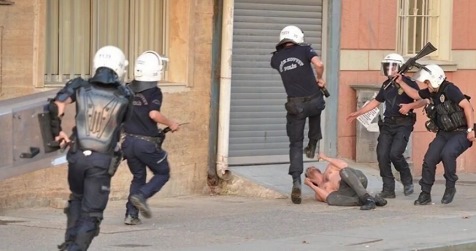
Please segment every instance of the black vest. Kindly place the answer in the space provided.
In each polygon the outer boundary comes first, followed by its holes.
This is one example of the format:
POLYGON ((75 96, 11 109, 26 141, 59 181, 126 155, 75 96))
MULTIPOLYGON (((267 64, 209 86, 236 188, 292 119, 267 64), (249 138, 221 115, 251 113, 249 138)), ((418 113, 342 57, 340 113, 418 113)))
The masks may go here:
POLYGON ((103 153, 112 153, 114 148, 119 140, 121 125, 126 118, 129 103, 129 99, 126 93, 122 93, 118 87, 86 83, 76 90, 76 126, 75 130, 77 143, 81 150, 90 150, 103 153))
POLYGON ((444 81, 439 90, 437 96, 442 102, 436 105, 434 103, 432 98, 431 103, 425 107, 426 114, 439 130, 448 131, 446 132, 453 131, 459 128, 466 128, 467 124, 463 109, 457 104, 450 100, 445 92, 447 86, 451 85, 452 83, 444 81))

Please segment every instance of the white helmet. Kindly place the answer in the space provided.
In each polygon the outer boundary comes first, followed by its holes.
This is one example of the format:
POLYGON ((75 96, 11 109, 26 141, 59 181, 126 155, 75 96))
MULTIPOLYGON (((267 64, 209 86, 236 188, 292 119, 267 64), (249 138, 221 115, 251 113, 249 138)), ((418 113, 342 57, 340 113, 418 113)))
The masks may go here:
POLYGON ((110 69, 116 73, 119 80, 123 80, 126 72, 126 67, 129 65, 122 50, 114 46, 104 46, 97 51, 94 57, 93 62, 93 73, 95 73, 98 68, 104 67, 110 69))
POLYGON ((134 77, 135 80, 140 81, 150 82, 155 81, 160 81, 162 77, 162 74, 165 68, 168 58, 162 57, 155 51, 146 51, 140 55, 136 60, 135 64, 134 77))
POLYGON ((292 25, 288 25, 290 26, 287 26, 281 30, 279 39, 280 39, 278 44, 281 44, 285 42, 292 42, 298 44, 300 44, 304 42, 304 34, 302 30, 296 26, 292 25))
POLYGON ((386 76, 392 76, 394 71, 399 71, 401 66, 404 64, 404 58, 400 55, 396 53, 391 53, 387 55, 386 55, 382 61, 381 62, 381 67, 382 73, 386 76))
POLYGON ((415 74, 413 77, 414 80, 421 82, 429 81, 432 88, 436 89, 437 88, 441 85, 446 78, 445 74, 442 68, 439 66, 435 64, 431 64, 423 67, 417 72, 415 74))

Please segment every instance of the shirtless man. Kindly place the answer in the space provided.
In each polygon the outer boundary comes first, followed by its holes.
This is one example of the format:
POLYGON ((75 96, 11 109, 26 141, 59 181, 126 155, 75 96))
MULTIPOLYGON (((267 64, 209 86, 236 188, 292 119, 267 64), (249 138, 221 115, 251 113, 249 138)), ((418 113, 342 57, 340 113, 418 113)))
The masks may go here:
POLYGON ((328 203, 328 205, 341 206, 360 206, 360 210, 366 210, 375 209, 376 206, 384 206, 388 203, 386 200, 378 196, 374 197, 370 196, 366 189, 368 180, 365 175, 360 171, 349 167, 345 161, 328 157, 321 153, 318 158, 330 162, 323 174, 317 167, 307 167, 305 175, 305 184, 315 191, 315 198, 319 201, 328 203))

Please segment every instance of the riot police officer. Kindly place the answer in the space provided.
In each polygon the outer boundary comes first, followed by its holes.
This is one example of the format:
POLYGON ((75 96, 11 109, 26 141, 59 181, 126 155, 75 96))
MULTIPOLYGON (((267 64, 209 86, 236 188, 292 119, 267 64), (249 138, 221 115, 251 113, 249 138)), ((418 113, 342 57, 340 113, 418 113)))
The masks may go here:
POLYGON ((71 192, 68 206, 65 210, 67 217, 67 226, 64 243, 57 247, 61 250, 87 250, 94 237, 99 234, 99 228, 108 200, 110 189, 111 178, 121 160, 118 147, 121 125, 126 119, 130 110, 133 93, 123 84, 123 80, 128 62, 120 49, 113 46, 106 46, 99 49, 93 58, 93 68, 94 76, 87 81, 80 78, 76 78, 68 82, 49 103, 48 108, 50 113, 52 134, 55 136, 55 140, 63 144, 69 144, 70 148, 67 154, 68 168, 68 181, 71 192), (75 102, 76 106, 75 125, 71 139, 64 133, 61 127, 61 119, 67 105, 75 102))
POLYGON ((426 113, 429 118, 425 125, 429 131, 436 132, 436 136, 430 144, 424 158, 422 168, 422 177, 419 182, 421 188, 421 192, 418 198, 414 203, 416 205, 426 205, 431 203, 431 189, 435 180, 435 176, 436 166, 439 162, 443 162, 444 170, 444 176, 446 180, 446 188, 443 196, 441 200, 442 205, 451 203, 456 192, 455 184, 458 179, 456 172, 456 158, 470 147, 474 139, 474 123, 473 110, 469 101, 469 97, 463 94, 457 86, 447 80, 444 71, 438 65, 432 64, 423 67, 415 74, 414 79, 427 85, 429 87, 419 91, 409 88, 407 84, 402 81, 402 77, 397 77, 397 82, 408 95, 416 99, 428 99, 430 102, 425 109, 426 113))
POLYGON ((325 107, 325 103, 321 89, 325 87, 325 81, 323 80, 324 66, 314 49, 309 45, 304 43, 304 34, 300 28, 290 25, 282 29, 278 43, 271 59, 271 67, 277 70, 281 77, 287 96, 287 100, 285 107, 287 112, 286 119, 287 121, 286 128, 290 143, 290 149, 289 153, 290 161, 289 174, 293 179, 293 185, 291 195, 291 201, 296 204, 301 204, 301 175, 303 172, 303 151, 308 158, 314 158, 318 142, 322 139, 321 126, 321 112, 325 107), (303 150, 304 130, 307 117, 309 119, 308 146, 303 150), (316 75, 312 72, 314 67, 316 75))
MULTIPOLYGON (((404 62, 403 57, 396 53, 392 53, 385 56, 381 63, 381 68, 382 72, 387 78, 383 83, 376 97, 357 111, 348 115, 347 120, 349 122, 379 106, 381 103, 385 102, 384 118, 379 120, 379 134, 377 146, 377 158, 383 185, 382 191, 379 195, 384 198, 395 198, 395 179, 392 170, 391 163, 400 174, 400 178, 404 188, 404 195, 407 196, 414 192, 413 180, 410 168, 408 163, 403 155, 408 143, 416 121, 416 115, 413 111, 414 108, 418 108, 424 106, 424 101, 414 103, 414 99, 410 97, 400 88, 396 85, 392 83, 392 79, 397 75, 404 62)), ((403 75, 403 79, 412 89, 419 90, 417 83, 403 75)))
POLYGON ((163 115, 160 111, 163 101, 163 96, 161 90, 158 85, 164 70, 164 63, 167 59, 162 57, 157 53, 153 51, 146 51, 137 58, 134 73, 134 80, 128 85, 135 92, 134 107, 131 120, 125 123, 124 128, 125 138, 122 147, 129 168, 133 176, 130 188, 130 193, 128 201, 126 205, 126 214, 124 223, 128 225, 135 225, 141 223, 138 214, 139 212, 146 218, 151 218, 151 211, 147 203, 147 199, 159 192, 169 179, 169 164, 167 158, 167 152, 162 149, 162 142, 165 136, 163 132, 158 128, 158 124, 162 124, 168 126, 172 132, 179 130, 179 124, 163 115), (146 166, 153 173, 153 177, 146 183, 147 173, 146 166))

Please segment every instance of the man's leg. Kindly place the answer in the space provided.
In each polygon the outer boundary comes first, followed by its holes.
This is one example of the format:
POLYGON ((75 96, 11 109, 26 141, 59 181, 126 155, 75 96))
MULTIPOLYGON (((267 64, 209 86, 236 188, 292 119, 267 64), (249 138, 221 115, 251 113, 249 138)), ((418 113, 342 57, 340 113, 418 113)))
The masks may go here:
POLYGON ((453 199, 456 192, 455 184, 459 177, 456 174, 456 158, 460 155, 465 151, 472 145, 469 140, 468 142, 466 133, 452 132, 448 136, 448 141, 442 151, 441 155, 444 168, 444 176, 446 180, 446 187, 444 195, 441 201, 442 204, 447 204, 451 203, 453 199))
MULTIPOLYGON (((361 210, 365 210, 374 209, 377 203, 375 198, 371 197, 364 186, 367 182, 362 182, 362 177, 366 179, 365 175, 361 172, 357 170, 350 168, 345 168, 340 171, 341 181, 345 182, 357 195, 361 203, 362 203, 361 210)), ((378 201, 379 206, 383 206, 387 203, 380 200, 380 197, 378 201)))
POLYGON ((319 142, 322 138, 321 123, 321 111, 319 111, 317 115, 310 116, 308 119, 309 119, 309 126, 308 137, 309 141, 308 144, 304 150, 305 153, 307 158, 314 159, 316 151, 317 152, 319 153, 319 142))
POLYGON ((139 216, 139 211, 131 202, 131 196, 137 194, 140 190, 146 183, 147 174, 146 165, 135 156, 130 154, 127 159, 127 163, 130 171, 133 176, 129 190, 128 200, 126 204, 126 213, 124 223, 128 225, 133 225, 140 224, 139 216))
POLYGON ((136 138, 132 136, 126 136, 125 140, 122 144, 122 150, 127 161, 128 168, 133 176, 129 189, 129 194, 128 199, 126 203, 126 211, 124 220, 124 224, 129 225, 134 225, 141 224, 139 217, 139 210, 131 203, 130 199, 132 195, 137 193, 142 186, 146 183, 147 175, 146 165, 137 158, 135 154, 136 146, 141 140, 136 138))
POLYGON ((80 217, 81 211, 82 201, 84 190, 84 186, 83 182, 84 172, 87 168, 83 160, 84 156, 82 153, 78 152, 72 153, 68 151, 67 157, 69 162, 68 165, 68 182, 71 193, 69 198, 68 205, 64 210, 67 218, 67 223, 65 235, 65 242, 57 246, 59 250, 67 250, 69 246, 73 243, 76 237, 77 233, 77 224, 80 217))
POLYGON ((291 175, 293 179, 293 186, 291 194, 291 199, 294 204, 301 204, 301 175, 303 172, 303 146, 304 130, 306 118, 299 115, 292 115, 288 113, 286 117, 287 121, 286 128, 290 143, 290 148, 289 152, 290 160, 289 175, 291 175))
POLYGON ((65 236, 65 242, 59 245, 58 248, 60 250, 66 250, 76 237, 77 223, 81 215, 81 207, 82 195, 71 193, 69 198, 68 205, 64 210, 67 217, 67 224, 65 236))
POLYGON ((85 174, 84 187, 84 193, 82 203, 81 216, 78 221, 77 226, 77 233, 74 242, 69 246, 68 250, 80 251, 87 250, 91 243, 94 237, 98 235, 100 231, 100 224, 103 218, 103 212, 107 206, 110 190, 111 177, 108 173, 108 169, 111 158, 101 154, 93 153, 87 160, 91 163, 101 163, 101 166, 95 166, 88 169, 85 174))
POLYGON ((413 183, 413 179, 410 168, 408 163, 403 155, 407 146, 411 133, 413 129, 413 124, 408 126, 399 126, 395 128, 396 132, 390 150, 390 159, 393 164, 395 168, 400 174, 401 181, 404 187, 404 195, 407 196, 414 192, 413 183))
POLYGON ((377 154, 378 164, 380 172, 380 176, 382 177, 383 187, 380 196, 384 198, 395 198, 395 180, 392 171, 391 167, 390 154, 391 145, 393 140, 393 137, 387 125, 381 125, 380 128, 380 133, 378 138, 377 149, 377 154))
POLYGON ((137 157, 140 158, 141 162, 145 163, 152 172, 153 176, 148 182, 139 189, 138 193, 131 196, 131 201, 139 210, 142 215, 147 218, 151 218, 151 211, 147 203, 147 199, 153 196, 166 184, 170 177, 170 170, 167 158, 167 153, 161 149, 157 149, 155 144, 148 142, 143 143, 148 144, 144 149, 145 151, 140 152, 137 157))
POLYGON ((340 194, 337 191, 332 193, 327 197, 327 201, 328 205, 335 206, 360 206, 361 204, 361 202, 359 198, 355 196, 348 196, 340 194))
POLYGON ((435 180, 436 166, 441 160, 441 153, 443 149, 446 144, 446 140, 443 134, 445 132, 439 132, 434 139, 429 145, 428 149, 424 157, 422 168, 422 176, 419 182, 422 190, 418 198, 414 203, 416 205, 426 205, 431 203, 431 190, 435 180))

